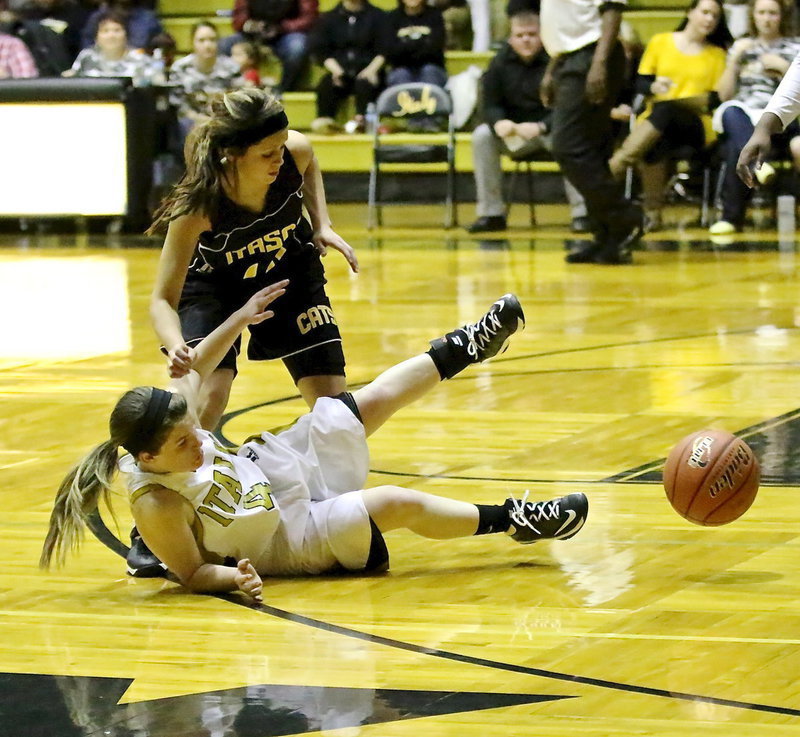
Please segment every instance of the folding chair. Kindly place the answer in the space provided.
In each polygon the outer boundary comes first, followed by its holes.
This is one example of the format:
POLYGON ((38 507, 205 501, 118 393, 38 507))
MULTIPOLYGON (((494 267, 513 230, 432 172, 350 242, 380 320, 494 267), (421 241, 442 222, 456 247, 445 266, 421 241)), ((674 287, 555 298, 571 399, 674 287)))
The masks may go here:
POLYGON ((384 173, 381 168, 388 164, 406 164, 419 165, 425 169, 431 168, 440 169, 442 164, 446 165, 446 194, 444 220, 444 228, 450 228, 456 224, 455 160, 455 134, 452 103, 449 93, 440 87, 425 83, 408 83, 389 87, 380 95, 375 105, 375 118, 373 136, 373 160, 370 173, 368 207, 368 230, 382 224, 382 208, 385 203, 381 198, 381 180, 384 173), (414 128, 422 121, 435 123, 439 132, 414 128), (395 126, 402 121, 409 129, 401 133, 386 132, 387 127, 395 126), (393 121, 390 126, 384 124, 389 121, 393 121))

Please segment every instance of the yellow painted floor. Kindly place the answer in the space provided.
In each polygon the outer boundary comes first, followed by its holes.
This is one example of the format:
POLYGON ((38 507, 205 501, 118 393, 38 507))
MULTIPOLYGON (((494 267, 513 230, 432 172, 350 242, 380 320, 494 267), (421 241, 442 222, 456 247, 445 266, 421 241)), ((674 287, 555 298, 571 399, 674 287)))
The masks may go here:
MULTIPOLYGON (((35 568, 57 484, 72 462, 105 437, 108 411, 129 385, 164 382, 164 367, 145 313, 159 251, 134 239, 7 235, 0 238, 0 498, 4 507, 0 522, 0 732, 17 737, 91 735, 170 737, 254 737, 311 733, 371 737, 424 737, 670 735, 770 736, 800 734, 800 453, 799 258, 794 242, 778 244, 774 233, 738 235, 730 245, 711 244, 703 231, 683 226, 647 238, 632 267, 565 265, 558 209, 541 208, 542 230, 525 230, 526 208, 517 205, 511 231, 482 240, 433 228, 441 210, 419 208, 386 218, 391 227, 371 236, 361 228, 363 208, 334 208, 336 224, 358 249, 363 272, 352 277, 337 253, 327 256, 329 290, 343 335, 350 383, 363 383, 391 364, 427 348, 427 340, 479 316, 499 294, 517 292, 526 310, 527 327, 501 358, 468 370, 392 420, 371 441, 371 485, 392 483, 486 504, 528 491, 539 499, 583 489, 590 498, 590 520, 574 540, 521 547, 503 536, 443 542, 390 533, 391 573, 377 577, 330 577, 268 581, 263 606, 247 606, 236 596, 196 596, 165 580, 136 580, 125 576, 124 561, 90 535, 65 569, 45 574, 35 568), (683 435, 708 426, 743 434, 761 460, 765 480, 753 507, 740 520, 719 529, 694 526, 671 511, 660 484, 659 463, 683 435)), ((290 420, 304 409, 282 365, 243 363, 221 432, 232 441, 290 420)), ((118 532, 124 542, 131 527, 121 495, 118 532)))

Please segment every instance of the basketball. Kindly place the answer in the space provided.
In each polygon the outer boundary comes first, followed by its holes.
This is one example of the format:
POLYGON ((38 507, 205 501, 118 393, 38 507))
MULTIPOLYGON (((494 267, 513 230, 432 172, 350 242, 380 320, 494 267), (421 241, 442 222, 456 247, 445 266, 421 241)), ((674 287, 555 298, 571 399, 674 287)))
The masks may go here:
POLYGON ((749 446, 741 439, 726 431, 714 430, 704 430, 687 435, 671 451, 667 459, 663 475, 663 482, 668 500, 678 514, 696 524, 706 526, 717 526, 729 523, 739 518, 751 506, 758 490, 760 479, 760 465, 749 446))

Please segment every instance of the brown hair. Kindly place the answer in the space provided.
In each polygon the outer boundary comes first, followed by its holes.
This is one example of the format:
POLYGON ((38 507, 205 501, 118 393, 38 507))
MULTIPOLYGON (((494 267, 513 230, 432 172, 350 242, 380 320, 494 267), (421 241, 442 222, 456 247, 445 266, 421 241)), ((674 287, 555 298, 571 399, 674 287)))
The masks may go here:
MULTIPOLYGON (((793 35, 794 17, 794 4, 790 7, 782 0, 773 0, 780 10, 781 17, 778 32, 781 37, 788 37, 793 35)), ((754 16, 755 6, 758 0, 751 0, 748 4, 748 30, 747 35, 757 39, 758 36, 754 16)))
MULTIPOLYGON (((137 387, 127 392, 120 398, 111 414, 109 422, 110 438, 93 449, 67 474, 56 493, 55 502, 40 559, 40 567, 49 568, 55 559, 56 565, 62 565, 68 553, 79 548, 88 515, 96 509, 101 498, 113 515, 113 508, 110 503, 110 491, 117 469, 119 447, 130 443, 132 436, 136 433, 145 414, 153 391, 153 387, 137 387)), ((143 450, 154 454, 158 451, 175 425, 185 417, 187 410, 186 398, 179 394, 172 394, 163 423, 148 438, 140 439, 144 444, 143 450)))
POLYGON ((278 98, 259 88, 244 88, 229 92, 211 102, 209 119, 197 125, 187 140, 185 173, 162 202, 154 215, 154 220, 147 232, 149 236, 162 230, 172 221, 183 215, 195 212, 208 215, 214 211, 222 192, 223 179, 227 177, 223 162, 227 149, 240 156, 246 149, 226 148, 223 143, 238 134, 244 133, 262 125, 265 119, 284 111, 278 98))

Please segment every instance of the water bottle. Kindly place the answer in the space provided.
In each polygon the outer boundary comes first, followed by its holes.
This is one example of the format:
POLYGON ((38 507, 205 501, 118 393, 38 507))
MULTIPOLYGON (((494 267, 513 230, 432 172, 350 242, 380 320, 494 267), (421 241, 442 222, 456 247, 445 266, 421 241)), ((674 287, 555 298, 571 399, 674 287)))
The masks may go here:
POLYGON ((777 225, 779 234, 784 237, 794 237, 796 222, 796 203, 794 195, 781 195, 777 197, 777 225))
POLYGON ((374 135, 378 121, 377 117, 376 106, 374 102, 370 102, 367 107, 365 117, 366 129, 366 133, 370 135, 374 135))

